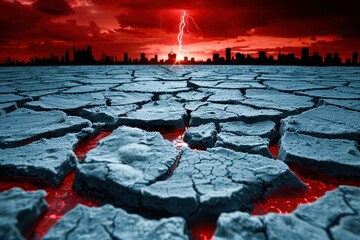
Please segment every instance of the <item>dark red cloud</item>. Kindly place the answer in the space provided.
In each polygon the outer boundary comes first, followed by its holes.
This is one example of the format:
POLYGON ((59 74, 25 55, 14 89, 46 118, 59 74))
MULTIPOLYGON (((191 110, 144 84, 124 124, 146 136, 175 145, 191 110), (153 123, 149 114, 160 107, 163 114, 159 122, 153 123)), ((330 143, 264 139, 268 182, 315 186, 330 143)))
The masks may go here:
MULTIPOLYGON (((202 1, 172 1, 160 0, 156 1, 138 0, 123 1, 118 5, 122 8, 125 8, 127 12, 122 14, 117 17, 120 25, 130 26, 136 28, 153 28, 158 26, 158 15, 160 10, 171 10, 175 9, 179 10, 183 9, 188 11, 194 13, 204 35, 211 37, 231 37, 240 35, 245 33, 252 28, 272 26, 275 22, 275 34, 279 36, 299 36, 321 34, 338 34, 342 36, 355 36, 360 37, 360 21, 358 21, 357 1, 353 0, 342 2, 340 5, 338 2, 321 0, 315 1, 306 0, 302 1, 282 1, 278 0, 272 1, 258 0, 246 1, 242 0, 202 1)), ((175 31, 177 30, 169 27, 169 31, 175 31)), ((270 34, 267 30, 263 34, 270 34)))
POLYGON ((47 13, 55 15, 69 15, 74 13, 73 9, 70 7, 69 3, 65 0, 37 0, 36 2, 31 5, 36 9, 36 10, 47 13))
POLYGON ((9 36, 13 35, 12 33, 16 32, 20 32, 34 27, 38 24, 38 22, 45 19, 42 14, 35 11, 31 8, 27 6, 23 5, 19 2, 15 1, 11 2, 0 0, 0 37, 9 36))
POLYGON ((304 45, 322 53, 337 51, 348 56, 354 51, 360 51, 360 21, 358 21, 358 1, 350 0, 340 2, 320 0, 287 1, 279 0, 180 0, 176 1, 162 0, 56 0, 0 0, 0 62, 8 55, 21 57, 54 52, 59 53, 67 47, 71 47, 73 43, 79 46, 93 45, 95 53, 99 56, 102 52, 123 54, 126 50, 131 55, 137 56, 142 51, 153 54, 158 53, 164 56, 172 48, 177 49, 177 38, 179 20, 184 10, 195 19, 196 26, 188 19, 188 28, 184 37, 184 48, 190 54, 198 53, 198 56, 207 57, 214 51, 222 51, 227 47, 232 47, 233 50, 255 52, 261 49, 274 52, 281 51, 293 51, 298 54, 304 45))

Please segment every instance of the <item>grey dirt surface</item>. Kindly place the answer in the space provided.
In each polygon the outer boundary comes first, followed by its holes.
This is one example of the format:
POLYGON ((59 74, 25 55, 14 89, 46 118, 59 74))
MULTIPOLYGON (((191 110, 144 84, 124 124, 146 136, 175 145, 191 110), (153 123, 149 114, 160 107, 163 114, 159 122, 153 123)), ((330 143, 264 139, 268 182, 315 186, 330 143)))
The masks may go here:
POLYGON ((19 188, 14 188, 14 189, 0 193, 0 239, 23 239, 29 235, 32 230, 36 225, 40 217, 45 213, 47 209, 47 205, 44 199, 46 195, 46 192, 41 190, 39 191, 27 192, 19 188))
MULTIPOLYGON (((10 181, 39 181, 53 187, 60 186, 66 174, 75 169, 74 190, 81 196, 97 199, 107 205, 97 208, 78 206, 66 214, 44 239, 75 239, 80 237, 96 239, 187 239, 190 231, 185 223, 202 216, 219 216, 215 239, 359 239, 359 188, 343 186, 327 194, 316 202, 301 206, 290 215, 268 214, 261 216, 250 216, 255 203, 276 191, 289 190, 306 191, 307 187, 287 165, 294 164, 335 178, 360 181, 360 72, 358 68, 346 67, 238 66, 129 66, 28 67, 0 68, 0 179, 10 181), (96 145, 81 162, 77 161, 74 150, 81 140, 103 130, 114 130, 96 145), (166 133, 182 135, 188 146, 177 150, 169 140, 166 133), (279 143, 279 162, 273 158, 267 146, 279 143)), ((23 239, 46 209, 44 191, 28 192, 16 189, 0 193, 0 239, 23 239)))

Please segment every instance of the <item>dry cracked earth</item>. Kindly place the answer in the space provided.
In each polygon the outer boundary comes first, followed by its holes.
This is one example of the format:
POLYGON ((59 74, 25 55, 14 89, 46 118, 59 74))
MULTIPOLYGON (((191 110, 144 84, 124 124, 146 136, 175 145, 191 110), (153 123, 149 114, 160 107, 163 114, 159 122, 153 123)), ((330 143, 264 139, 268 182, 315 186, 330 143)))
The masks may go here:
POLYGON ((360 239, 360 68, 339 68, 243 66, 80 66, 76 67, 29 67, 0 68, 0 239, 243 239, 317 239, 343 240, 360 239))

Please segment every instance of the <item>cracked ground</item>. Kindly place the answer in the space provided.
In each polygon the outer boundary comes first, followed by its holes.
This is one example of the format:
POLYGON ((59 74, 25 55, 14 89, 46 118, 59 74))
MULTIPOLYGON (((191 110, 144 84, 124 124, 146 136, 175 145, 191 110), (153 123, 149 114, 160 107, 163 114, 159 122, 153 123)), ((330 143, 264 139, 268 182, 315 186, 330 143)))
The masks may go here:
POLYGON ((339 68, 244 66, 81 66, 77 67, 22 67, 0 68, 0 239, 249 239, 360 239, 360 71, 356 68, 339 68))

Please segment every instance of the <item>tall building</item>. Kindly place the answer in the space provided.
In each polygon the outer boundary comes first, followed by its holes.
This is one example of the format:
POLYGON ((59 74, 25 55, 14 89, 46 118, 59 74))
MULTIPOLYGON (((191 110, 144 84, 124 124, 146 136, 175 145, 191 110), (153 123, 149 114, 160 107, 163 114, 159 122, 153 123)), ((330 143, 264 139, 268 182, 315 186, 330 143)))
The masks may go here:
POLYGON ((352 63, 353 65, 357 65, 358 63, 358 59, 359 57, 358 52, 354 52, 352 56, 352 63))
POLYGON ((73 50, 74 58, 73 60, 74 64, 93 64, 95 61, 95 59, 92 53, 92 46, 88 45, 86 49, 76 49, 75 44, 73 46, 73 50))
POLYGON ((245 62, 245 58, 246 58, 245 54, 242 54, 238 52, 235 54, 236 63, 240 64, 244 64, 245 62))
POLYGON ((231 62, 231 48, 226 48, 226 62, 229 63, 231 62))
POLYGON ((334 60, 333 59, 332 53, 327 53, 325 58, 324 61, 326 65, 333 65, 334 60))
POLYGON ((308 62, 309 58, 309 48, 302 48, 301 57, 301 61, 303 64, 308 62))
POLYGON ((319 55, 319 53, 318 52, 314 52, 312 56, 310 58, 309 56, 309 61, 311 65, 322 65, 323 61, 323 57, 319 55))
POLYGON ((66 48, 65 59, 64 60, 66 64, 69 64, 70 62, 70 56, 68 48, 66 48))
POLYGON ((140 53, 140 63, 146 63, 147 61, 145 54, 146 53, 140 53))
POLYGON ((339 53, 334 53, 333 64, 336 65, 341 65, 342 59, 340 57, 339 53))
POLYGON ((125 63, 129 62, 128 53, 124 53, 124 61, 125 63))
POLYGON ((166 61, 170 64, 174 64, 176 61, 176 55, 171 49, 171 51, 168 55, 168 61, 166 61))
POLYGON ((213 53, 213 63, 218 64, 220 61, 220 54, 218 53, 213 53))

